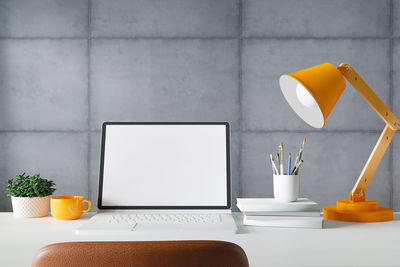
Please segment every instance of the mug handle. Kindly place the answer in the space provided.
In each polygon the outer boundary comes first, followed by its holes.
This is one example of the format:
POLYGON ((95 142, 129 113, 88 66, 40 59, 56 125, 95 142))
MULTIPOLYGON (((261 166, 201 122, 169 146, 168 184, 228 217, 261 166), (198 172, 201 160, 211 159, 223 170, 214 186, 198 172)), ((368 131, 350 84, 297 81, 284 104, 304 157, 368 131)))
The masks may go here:
POLYGON ((83 200, 83 203, 87 202, 86 203, 88 204, 88 208, 85 210, 83 210, 83 212, 87 212, 91 210, 91 201, 87 200, 83 200))

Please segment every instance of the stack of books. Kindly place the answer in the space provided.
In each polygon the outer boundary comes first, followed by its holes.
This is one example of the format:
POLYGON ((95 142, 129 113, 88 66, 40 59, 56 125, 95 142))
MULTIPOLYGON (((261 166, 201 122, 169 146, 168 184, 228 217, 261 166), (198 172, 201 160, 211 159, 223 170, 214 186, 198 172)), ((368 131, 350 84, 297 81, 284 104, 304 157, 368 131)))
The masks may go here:
POLYGON ((237 206, 244 215, 243 224, 253 226, 285 227, 302 228, 323 228, 323 218, 320 213, 320 208, 318 204, 306 198, 300 198, 296 201, 286 203, 278 202, 273 198, 237 198, 237 206))

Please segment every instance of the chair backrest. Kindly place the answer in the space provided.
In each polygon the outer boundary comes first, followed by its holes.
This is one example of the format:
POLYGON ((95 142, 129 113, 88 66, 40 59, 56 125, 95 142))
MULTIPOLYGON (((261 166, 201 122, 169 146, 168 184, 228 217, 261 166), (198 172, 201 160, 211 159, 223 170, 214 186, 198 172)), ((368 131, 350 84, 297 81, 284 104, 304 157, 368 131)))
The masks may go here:
POLYGON ((248 267, 248 261, 245 253, 242 248, 235 244, 229 242, 217 241, 146 241, 142 242, 131 241, 127 242, 72 242, 51 244, 40 249, 36 254, 33 260, 32 267, 53 267, 57 266, 70 267, 88 267, 92 266, 101 267, 105 266, 122 267, 128 266, 143 267, 212 267, 248 267))

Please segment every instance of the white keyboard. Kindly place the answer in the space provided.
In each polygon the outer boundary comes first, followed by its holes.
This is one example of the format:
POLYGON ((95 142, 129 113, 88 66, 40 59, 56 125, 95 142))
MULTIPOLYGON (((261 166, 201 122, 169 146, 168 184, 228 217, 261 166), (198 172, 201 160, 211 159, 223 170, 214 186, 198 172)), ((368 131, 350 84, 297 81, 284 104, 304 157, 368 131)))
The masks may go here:
POLYGON ((234 219, 230 213, 224 213, 202 212, 195 213, 182 211, 173 212, 155 211, 141 211, 130 212, 100 212, 91 218, 76 229, 76 234, 94 234, 98 235, 111 234, 124 234, 129 232, 137 234, 143 233, 152 234, 156 232, 171 233, 174 231, 189 233, 195 233, 203 231, 209 232, 228 233, 235 233, 237 229, 234 219))
POLYGON ((119 213, 109 215, 108 222, 111 224, 124 224, 128 223, 145 224, 213 224, 222 222, 218 214, 207 214, 173 213, 119 213))

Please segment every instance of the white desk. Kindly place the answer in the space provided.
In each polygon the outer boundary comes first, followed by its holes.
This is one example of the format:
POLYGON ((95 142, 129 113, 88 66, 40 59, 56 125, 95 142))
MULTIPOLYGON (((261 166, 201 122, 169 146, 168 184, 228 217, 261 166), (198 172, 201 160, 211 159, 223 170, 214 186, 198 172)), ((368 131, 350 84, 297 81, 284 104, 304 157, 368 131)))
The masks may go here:
POLYGON ((75 228, 94 214, 87 214, 79 220, 71 221, 59 221, 51 217, 30 219, 14 218, 12 213, 0 213, 0 266, 30 266, 34 254, 41 247, 51 243, 71 241, 130 240, 173 240, 198 239, 223 240, 233 242, 239 245, 245 250, 251 266, 385 266, 400 266, 400 215, 396 214, 396 220, 383 223, 360 224, 329 221, 325 222, 326 229, 298 229, 278 228, 246 227, 241 225, 241 214, 235 214, 239 229, 239 233, 235 235, 222 235, 214 233, 200 236, 193 232, 179 234, 155 234, 149 235, 134 233, 123 236, 110 235, 94 236, 80 236, 75 234, 75 228))

